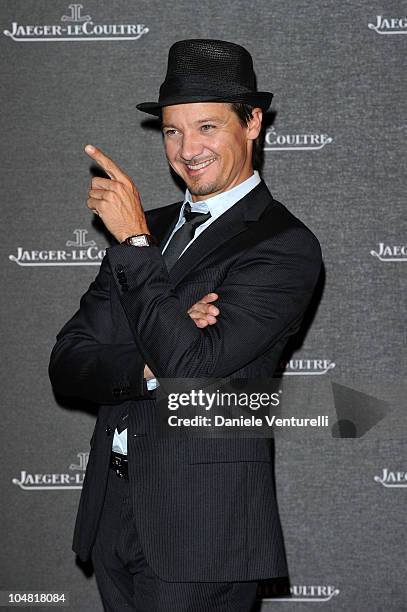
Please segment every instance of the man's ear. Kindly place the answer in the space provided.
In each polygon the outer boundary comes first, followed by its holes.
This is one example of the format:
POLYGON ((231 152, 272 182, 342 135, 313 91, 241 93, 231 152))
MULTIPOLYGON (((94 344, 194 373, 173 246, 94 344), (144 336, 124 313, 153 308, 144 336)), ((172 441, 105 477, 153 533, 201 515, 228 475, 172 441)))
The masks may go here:
POLYGON ((247 135, 249 140, 255 140, 259 135, 261 130, 262 120, 263 113, 261 107, 255 107, 252 111, 252 119, 249 120, 247 128, 247 135))

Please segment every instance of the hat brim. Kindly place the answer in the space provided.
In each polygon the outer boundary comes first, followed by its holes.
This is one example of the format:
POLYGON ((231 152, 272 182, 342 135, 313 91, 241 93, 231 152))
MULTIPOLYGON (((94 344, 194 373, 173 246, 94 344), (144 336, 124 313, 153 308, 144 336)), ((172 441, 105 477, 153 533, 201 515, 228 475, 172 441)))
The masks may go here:
POLYGON ((137 104, 136 108, 141 111, 155 116, 160 117, 161 113, 163 107, 168 106, 198 102, 232 102, 249 104, 253 106, 258 106, 266 113, 271 103, 274 94, 270 92, 251 92, 235 95, 224 96, 202 95, 180 95, 170 97, 160 102, 145 102, 137 104))

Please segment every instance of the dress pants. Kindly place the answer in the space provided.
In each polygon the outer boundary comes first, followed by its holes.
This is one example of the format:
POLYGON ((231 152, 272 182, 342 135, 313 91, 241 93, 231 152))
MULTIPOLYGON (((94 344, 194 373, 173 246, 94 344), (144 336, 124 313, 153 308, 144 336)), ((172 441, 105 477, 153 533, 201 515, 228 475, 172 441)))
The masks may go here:
POLYGON ((257 582, 167 582, 160 579, 148 565, 144 556, 132 518, 132 509, 128 480, 121 478, 110 468, 104 505, 92 554, 92 559, 97 583, 105 612, 250 612, 255 600, 257 587, 257 582))

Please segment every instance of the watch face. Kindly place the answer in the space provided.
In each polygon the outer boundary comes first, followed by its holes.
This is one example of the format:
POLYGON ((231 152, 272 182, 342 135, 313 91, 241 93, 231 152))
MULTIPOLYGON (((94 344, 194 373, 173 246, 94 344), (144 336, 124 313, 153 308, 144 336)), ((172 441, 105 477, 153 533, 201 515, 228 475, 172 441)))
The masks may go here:
POLYGON ((130 239, 131 244, 134 246, 149 246, 149 243, 147 237, 148 236, 142 235, 138 236, 135 236, 131 238, 130 239))

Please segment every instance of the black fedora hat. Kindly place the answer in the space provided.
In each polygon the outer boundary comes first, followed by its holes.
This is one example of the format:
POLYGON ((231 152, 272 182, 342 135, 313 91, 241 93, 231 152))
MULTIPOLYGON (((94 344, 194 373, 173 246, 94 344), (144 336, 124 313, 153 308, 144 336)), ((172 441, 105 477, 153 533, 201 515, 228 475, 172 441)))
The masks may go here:
POLYGON ((146 102, 135 105, 139 110, 160 117, 162 107, 176 104, 211 101, 216 102, 240 102, 260 107, 264 112, 269 108, 273 95, 269 92, 258 92, 256 88, 256 81, 251 54, 244 47, 237 44, 221 40, 205 39, 191 39, 175 42, 169 50, 167 71, 165 79, 160 88, 158 102, 146 102))

